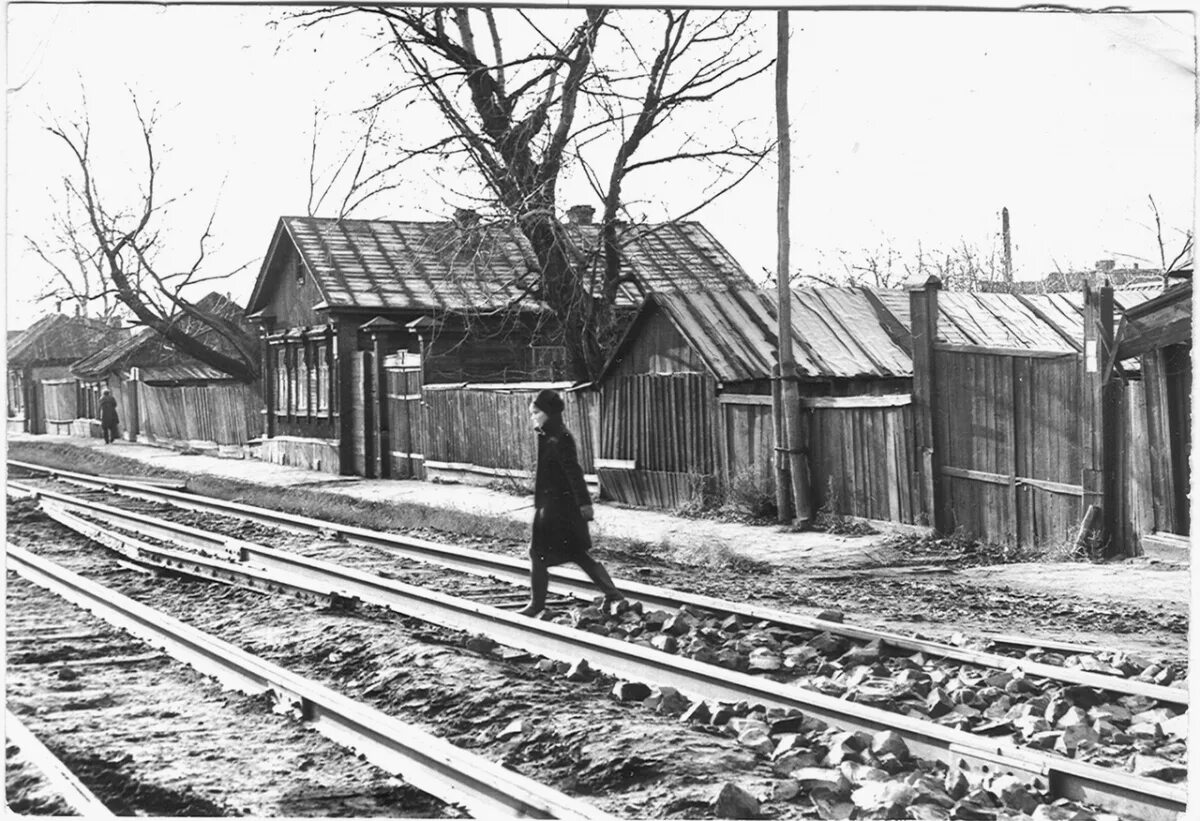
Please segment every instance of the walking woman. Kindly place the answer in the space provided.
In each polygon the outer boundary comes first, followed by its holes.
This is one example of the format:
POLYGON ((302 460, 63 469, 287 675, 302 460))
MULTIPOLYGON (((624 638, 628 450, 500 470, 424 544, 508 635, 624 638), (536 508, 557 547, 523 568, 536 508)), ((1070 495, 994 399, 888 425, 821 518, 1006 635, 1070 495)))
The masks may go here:
POLYGON ((607 602, 623 599, 604 567, 590 556, 591 542, 587 522, 593 519, 591 500, 578 459, 575 441, 561 420, 565 402, 553 390, 542 390, 530 405, 531 420, 538 433, 538 457, 535 482, 535 509, 530 550, 531 568, 531 600, 519 613, 534 616, 544 609, 551 566, 572 562, 580 566, 603 593, 607 602))

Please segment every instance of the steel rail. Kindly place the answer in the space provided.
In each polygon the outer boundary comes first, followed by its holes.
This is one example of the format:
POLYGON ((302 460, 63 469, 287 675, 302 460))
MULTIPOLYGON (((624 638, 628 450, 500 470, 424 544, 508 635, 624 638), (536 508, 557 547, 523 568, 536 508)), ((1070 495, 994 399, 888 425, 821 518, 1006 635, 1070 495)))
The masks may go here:
MULTIPOLYGON (((615 583, 627 596, 650 606, 674 610, 686 605, 720 613, 732 613, 793 628, 827 632, 863 641, 881 641, 891 646, 936 657, 1010 672, 1019 670, 1027 674, 1118 693, 1146 696, 1167 704, 1186 706, 1190 703, 1190 689, 1143 682, 979 650, 971 650, 881 630, 815 618, 761 606, 668 589, 619 578, 615 583)), ((519 559, 467 548, 459 548, 420 539, 384 533, 206 497, 202 499, 155 487, 147 488, 121 483, 125 490, 146 498, 201 512, 219 512, 306 534, 334 532, 352 544, 387 550, 398 555, 520 585, 527 584, 528 566, 519 559)), ((551 573, 550 592, 566 595, 587 597, 596 595, 596 588, 582 571, 554 567, 551 573)), ((9 481, 21 491, 73 503, 84 503, 78 498, 9 481)), ((133 519, 137 514, 95 503, 97 509, 133 519)), ((254 549, 250 543, 227 537, 231 549, 254 549)), ((78 481, 80 476, 91 485, 95 478, 73 473, 69 480, 78 481)), ((161 521, 145 516, 146 527, 166 524, 161 521)), ((9 462, 30 470, 33 465, 9 462)), ((182 526, 174 526, 182 533, 189 530, 182 526)), ((205 540, 199 537, 197 547, 205 540)))
POLYGON ((39 770, 61 798, 82 817, 87 819, 106 818, 116 818, 115 814, 89 790, 69 768, 42 743, 11 711, 5 709, 4 736, 18 748, 29 762, 39 770))
POLYGON ((373 764, 403 777, 408 783, 447 802, 463 806, 476 817, 609 818, 603 812, 475 754, 457 748, 445 740, 291 672, 85 578, 24 549, 7 544, 7 568, 141 638, 230 687, 251 694, 272 693, 278 704, 335 742, 352 749, 373 764))
MULTIPOLYGON (((1128 817, 1160 821, 1177 818, 1186 808, 1186 790, 1166 783, 1022 747, 1008 740, 990 738, 778 682, 756 677, 546 621, 533 620, 500 609, 294 553, 258 546, 246 559, 258 567, 146 544, 131 536, 113 532, 103 535, 106 544, 121 543, 129 556, 170 570, 252 587, 287 590, 302 596, 347 599, 385 607, 401 614, 468 633, 485 634, 504 645, 568 662, 586 659, 590 666, 614 676, 672 687, 693 698, 733 702, 741 701, 797 709, 842 729, 872 732, 890 728, 901 733, 913 754, 953 765, 1008 771, 1059 796, 1085 802, 1128 817)), ((46 513, 89 536, 103 529, 71 512, 69 504, 50 502, 46 513)))

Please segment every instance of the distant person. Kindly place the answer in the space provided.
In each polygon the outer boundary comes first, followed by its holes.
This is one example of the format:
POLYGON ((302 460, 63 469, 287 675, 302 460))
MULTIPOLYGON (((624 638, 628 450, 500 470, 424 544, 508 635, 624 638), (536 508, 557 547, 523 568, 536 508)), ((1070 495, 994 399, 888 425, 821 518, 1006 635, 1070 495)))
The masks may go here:
POLYGON ((591 542, 587 523, 593 519, 593 509, 573 437, 563 424, 562 415, 564 403, 560 395, 550 389, 538 392, 530 407, 531 420, 538 433, 538 457, 535 482, 535 510, 530 548, 531 570, 531 600, 519 613, 531 616, 544 610, 549 581, 549 567, 571 562, 578 564, 603 593, 607 602, 620 600, 625 597, 617 590, 605 568, 590 556, 591 542))
POLYGON ((105 389, 102 393, 99 403, 99 417, 104 438, 105 444, 109 444, 117 438, 119 420, 117 410, 117 402, 109 390, 105 389))

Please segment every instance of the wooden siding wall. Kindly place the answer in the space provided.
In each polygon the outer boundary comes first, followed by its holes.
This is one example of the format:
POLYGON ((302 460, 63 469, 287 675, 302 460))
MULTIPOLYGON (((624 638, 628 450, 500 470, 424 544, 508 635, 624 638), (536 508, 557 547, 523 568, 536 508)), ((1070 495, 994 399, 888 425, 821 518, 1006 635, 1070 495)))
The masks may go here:
POLYGON ((317 313, 311 306, 324 300, 317 286, 306 270, 301 277, 302 266, 290 240, 285 240, 286 254, 280 264, 281 270, 265 313, 275 316, 275 328, 303 327, 323 324, 326 317, 317 313))
POLYGON ((912 435, 912 408, 905 405, 898 407, 845 407, 813 408, 802 414, 802 435, 808 444, 810 477, 817 508, 824 507, 836 514, 914 524, 919 513, 919 499, 914 499, 916 463, 912 435))
POLYGON ((642 322, 642 326, 637 330, 638 338, 629 347, 611 375, 618 378, 644 374, 693 373, 706 371, 706 366, 695 351, 663 313, 657 310, 642 322))
POLYGON ((139 385, 139 433, 152 441, 171 442, 212 442, 218 445, 240 446, 262 435, 261 397, 256 386, 237 383, 227 383, 204 386, 163 386, 139 385))
POLYGON ((636 505, 671 508, 693 501, 717 475, 717 439, 716 382, 711 376, 701 373, 674 373, 670 374, 641 374, 613 377, 606 382, 602 396, 600 454, 603 459, 631 463, 632 469, 601 466, 601 483, 606 495, 623 502, 636 505))
POLYGON ((1140 405, 1146 428, 1145 439, 1131 441, 1144 443, 1143 447, 1147 450, 1148 472, 1153 512, 1153 530, 1170 533, 1187 534, 1189 527, 1188 495, 1190 488, 1188 455, 1190 451, 1190 403, 1191 387, 1190 346, 1171 346, 1148 353, 1141 358, 1143 378, 1140 405))
MULTIPOLYGON (((427 435, 424 451, 426 471, 439 469, 518 478, 531 478, 536 467, 537 445, 529 414, 529 404, 543 386, 501 386, 425 385, 422 391, 427 435)), ((574 436, 584 474, 595 474, 595 445, 599 406, 594 396, 586 391, 562 392, 565 402, 564 423, 574 436)))
POLYGON ((1153 446, 1149 431, 1149 420, 1145 386, 1141 380, 1127 382, 1121 397, 1119 431, 1126 446, 1118 449, 1118 471, 1122 480, 1118 485, 1121 516, 1118 525, 1123 529, 1123 542, 1129 546, 1140 545, 1141 536, 1156 531, 1156 513, 1152 465, 1153 446))
POLYGON ((934 354, 937 394, 934 414, 935 444, 943 502, 936 525, 944 532, 963 531, 984 541, 1007 545, 1048 546, 1062 543, 1074 536, 1084 511, 1081 478, 1083 469, 1079 416, 1082 388, 1081 356, 1021 356, 995 352, 963 352, 939 345, 934 354))

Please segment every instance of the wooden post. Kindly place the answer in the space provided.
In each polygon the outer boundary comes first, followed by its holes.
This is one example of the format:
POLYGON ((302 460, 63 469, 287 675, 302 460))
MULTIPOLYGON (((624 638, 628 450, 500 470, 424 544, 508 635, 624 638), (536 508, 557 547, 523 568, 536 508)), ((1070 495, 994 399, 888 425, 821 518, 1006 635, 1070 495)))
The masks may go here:
POLYGON ((1123 554, 1125 547, 1119 524, 1118 493, 1116 464, 1119 458, 1117 424, 1120 383, 1111 378, 1113 335, 1113 289, 1107 283, 1097 291, 1085 284, 1084 359, 1081 411, 1081 442, 1084 458, 1081 482, 1084 489, 1083 504, 1100 507, 1098 543, 1103 546, 1105 555, 1123 554))
POLYGON ((131 368, 131 378, 127 384, 127 395, 128 399, 127 406, 126 435, 129 441, 136 442, 140 432, 140 399, 141 385, 139 368, 131 368))
POLYGON ((778 521, 782 523, 792 521, 792 497, 788 470, 789 460, 784 457, 787 449, 786 431, 783 415, 783 384, 780 378, 780 368, 777 362, 772 367, 772 414, 774 449, 773 465, 775 480, 775 491, 778 521))
POLYGON ((266 438, 276 437, 275 394, 277 387, 274 358, 267 337, 270 329, 268 325, 264 324, 260 337, 261 370, 266 413, 265 428, 266 438))
POLYGON ((337 369, 336 379, 338 386, 338 405, 339 471, 340 475, 355 475, 353 426, 355 422, 353 408, 354 391, 353 376, 353 359, 357 351, 357 326, 345 318, 339 318, 336 325, 337 369))
POLYGON ((374 418, 374 424, 367 430, 375 432, 375 450, 378 468, 377 473, 380 478, 391 478, 391 458, 392 442, 391 437, 387 375, 384 366, 384 361, 393 336, 405 329, 395 323, 377 316, 364 325, 363 329, 369 332, 372 341, 373 359, 373 366, 371 375, 364 372, 364 381, 369 384, 373 380, 375 387, 375 400, 373 408, 368 409, 367 416, 374 418))
POLYGON ((797 526, 805 527, 811 520, 814 514, 808 478, 807 455, 801 440, 799 399, 792 348, 791 294, 790 285, 790 122, 788 102, 789 32, 788 12, 780 9, 777 13, 777 55, 775 85, 777 131, 779 154, 777 218, 778 243, 777 278, 779 309, 778 325, 779 373, 775 384, 780 384, 779 399, 783 416, 783 425, 776 424, 776 454, 782 454, 781 446, 787 449, 792 508, 797 526))
POLYGON ((938 311, 938 294, 941 288, 941 281, 932 275, 922 288, 911 289, 910 297, 913 373, 913 415, 915 431, 915 449, 920 479, 922 509, 927 524, 940 529, 946 517, 942 495, 939 455, 936 450, 935 426, 937 422, 935 363, 934 347, 937 337, 938 311))

